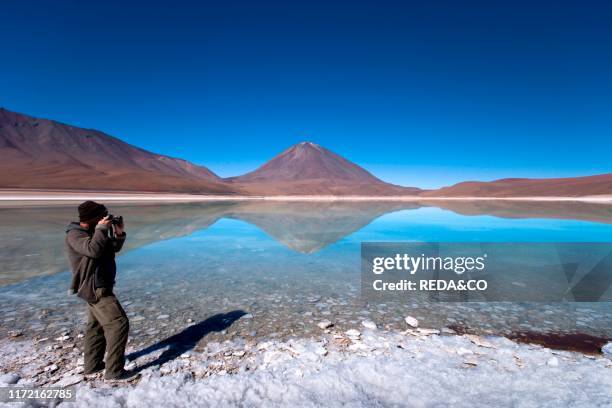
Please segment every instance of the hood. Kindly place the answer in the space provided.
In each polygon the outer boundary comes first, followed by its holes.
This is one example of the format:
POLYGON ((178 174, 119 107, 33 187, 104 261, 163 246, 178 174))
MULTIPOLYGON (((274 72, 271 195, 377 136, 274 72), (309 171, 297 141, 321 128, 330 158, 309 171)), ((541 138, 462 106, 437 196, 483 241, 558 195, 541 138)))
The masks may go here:
POLYGON ((79 222, 72 222, 66 226, 66 233, 70 232, 72 230, 78 230, 86 232, 89 231, 81 226, 79 222))

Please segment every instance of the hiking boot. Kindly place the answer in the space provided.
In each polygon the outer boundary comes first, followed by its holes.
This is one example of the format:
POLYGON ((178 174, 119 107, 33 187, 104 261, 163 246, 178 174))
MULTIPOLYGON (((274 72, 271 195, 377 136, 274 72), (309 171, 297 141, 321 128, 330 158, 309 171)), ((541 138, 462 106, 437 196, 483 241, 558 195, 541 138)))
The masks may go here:
POLYGON ((119 375, 109 378, 105 378, 106 381, 111 382, 129 382, 137 379, 140 377, 140 373, 136 372, 132 370, 122 370, 122 371, 119 375))
POLYGON ((94 378, 101 374, 102 372, 105 368, 105 364, 106 363, 102 362, 93 369, 89 371, 83 373, 84 377, 87 379, 94 378))

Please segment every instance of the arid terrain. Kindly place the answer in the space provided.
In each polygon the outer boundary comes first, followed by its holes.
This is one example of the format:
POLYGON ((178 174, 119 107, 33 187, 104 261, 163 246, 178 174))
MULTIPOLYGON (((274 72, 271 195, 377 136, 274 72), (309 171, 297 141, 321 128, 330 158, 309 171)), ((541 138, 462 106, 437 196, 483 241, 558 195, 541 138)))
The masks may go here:
POLYGON ((358 165, 323 147, 311 142, 303 142, 290 147, 255 170, 235 177, 221 178, 208 168, 184 160, 150 152, 99 131, 81 128, 46 119, 41 119, 0 108, 0 189, 18 191, 34 190, 51 192, 62 191, 208 195, 215 196, 256 196, 277 197, 281 196, 378 197, 477 198, 551 198, 612 196, 612 173, 584 177, 543 179, 511 178, 487 182, 469 181, 434 190, 425 190, 415 187, 406 187, 387 183, 358 165))

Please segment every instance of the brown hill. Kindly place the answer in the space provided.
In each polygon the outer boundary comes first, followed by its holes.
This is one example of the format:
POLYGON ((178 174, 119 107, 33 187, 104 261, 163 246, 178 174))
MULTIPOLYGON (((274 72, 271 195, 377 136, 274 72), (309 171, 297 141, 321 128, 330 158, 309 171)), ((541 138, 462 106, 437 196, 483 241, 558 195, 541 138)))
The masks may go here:
POLYGON ((183 160, 153 153, 126 143, 116 138, 95 130, 85 129, 45 119, 41 119, 13 112, 0 108, 0 186, 5 188, 65 189, 207 193, 222 193, 231 194, 235 191, 208 169, 183 160))
POLYGON ((585 177, 538 179, 514 178, 502 179, 489 182, 480 182, 472 181, 459 183, 455 185, 421 193, 422 196, 437 197, 572 197, 596 195, 612 195, 612 173, 585 177))
POLYGON ((310 142, 303 142, 289 148, 254 171, 241 176, 225 179, 240 189, 254 194, 277 195, 413 195, 422 190, 415 188, 403 187, 383 182, 364 169, 321 146, 310 142))

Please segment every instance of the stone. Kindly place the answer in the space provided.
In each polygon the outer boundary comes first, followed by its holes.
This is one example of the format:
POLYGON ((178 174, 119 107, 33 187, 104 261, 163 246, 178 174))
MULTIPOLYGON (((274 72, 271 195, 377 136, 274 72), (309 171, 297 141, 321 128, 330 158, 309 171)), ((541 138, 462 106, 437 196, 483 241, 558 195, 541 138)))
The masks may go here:
POLYGON ((414 328, 418 327, 419 323, 419 321, 415 318, 411 316, 406 316, 404 320, 410 326, 414 328))
POLYGON ((363 322, 362 320, 362 325, 367 328, 370 329, 374 330, 377 329, 377 324, 370 320, 364 320, 363 322))
POLYGON ((136 368, 136 363, 132 361, 132 362, 127 363, 124 367, 125 370, 134 370, 132 369, 136 368))
POLYGON ((327 355, 328 351, 325 347, 321 346, 319 346, 315 348, 314 352, 318 355, 323 356, 327 355))
POLYGON ((476 367, 478 364, 476 360, 474 359, 470 359, 463 361, 464 366, 469 367, 476 367))
POLYGON ((481 347, 490 348, 494 348, 496 347, 479 336, 473 335, 468 334, 464 336, 466 337, 473 343, 481 347))
POLYGON ((416 328, 418 329, 416 329, 419 334, 428 335, 435 335, 440 334, 440 331, 436 329, 416 328))
POLYGON ((0 383, 2 383, 10 385, 15 384, 20 380, 20 376, 16 374, 10 373, 0 376, 0 383))
POLYGON ((346 334, 347 336, 352 337, 358 337, 362 334, 357 330, 355 329, 351 329, 346 332, 346 334))
POLYGON ((65 387, 69 386, 74 385, 82 381, 83 381, 83 375, 75 374, 74 374, 62 378, 53 385, 60 387, 65 387))
POLYGON ((324 320, 320 322, 316 325, 321 329, 325 329, 329 328, 333 326, 333 324, 331 321, 327 320, 324 320))
POLYGON ((607 358, 612 358, 612 342, 609 342, 603 346, 601 350, 604 356, 609 357, 607 358))

